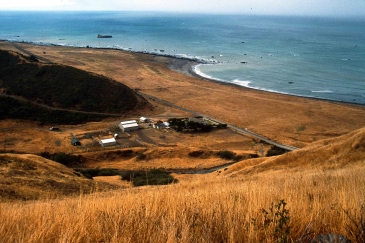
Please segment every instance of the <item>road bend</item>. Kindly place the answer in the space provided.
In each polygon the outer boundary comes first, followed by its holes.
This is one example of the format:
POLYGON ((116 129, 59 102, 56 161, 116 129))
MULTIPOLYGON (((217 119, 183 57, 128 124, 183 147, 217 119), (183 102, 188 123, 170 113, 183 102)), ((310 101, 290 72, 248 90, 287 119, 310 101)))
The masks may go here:
POLYGON ((139 92, 136 92, 140 95, 144 97, 158 102, 165 105, 185 111, 193 114, 197 116, 203 116, 215 122, 227 124, 227 127, 231 129, 233 131, 240 134, 261 140, 267 143, 283 149, 287 151, 293 151, 298 149, 298 148, 291 146, 282 144, 265 137, 256 133, 246 130, 248 129, 243 129, 233 125, 229 124, 226 123, 215 118, 210 117, 200 113, 187 108, 176 105, 171 103, 143 93, 139 92))

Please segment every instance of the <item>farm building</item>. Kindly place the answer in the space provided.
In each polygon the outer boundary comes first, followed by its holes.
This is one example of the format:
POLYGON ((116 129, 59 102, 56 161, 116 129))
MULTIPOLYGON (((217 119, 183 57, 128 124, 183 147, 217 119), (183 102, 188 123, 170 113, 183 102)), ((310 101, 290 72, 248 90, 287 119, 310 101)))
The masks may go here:
POLYGON ((122 122, 117 126, 124 132, 129 132, 138 130, 138 125, 136 121, 134 120, 130 120, 132 121, 126 121, 122 122))
POLYGON ((107 139, 103 139, 99 141, 100 145, 104 147, 108 146, 112 146, 117 145, 116 140, 115 138, 111 138, 107 139))

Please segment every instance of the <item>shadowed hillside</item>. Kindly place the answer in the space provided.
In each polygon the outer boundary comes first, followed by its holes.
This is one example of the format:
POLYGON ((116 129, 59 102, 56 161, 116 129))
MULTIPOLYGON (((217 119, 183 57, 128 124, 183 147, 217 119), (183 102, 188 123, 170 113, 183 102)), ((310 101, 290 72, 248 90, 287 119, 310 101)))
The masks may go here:
POLYGON ((103 76, 98 75, 86 72, 69 66, 40 64, 35 57, 27 57, 5 51, 0 51, 0 92, 7 95, 21 97, 27 100, 50 107, 66 109, 89 112, 114 113, 118 114, 141 108, 146 106, 149 107, 149 103, 126 86, 103 76))

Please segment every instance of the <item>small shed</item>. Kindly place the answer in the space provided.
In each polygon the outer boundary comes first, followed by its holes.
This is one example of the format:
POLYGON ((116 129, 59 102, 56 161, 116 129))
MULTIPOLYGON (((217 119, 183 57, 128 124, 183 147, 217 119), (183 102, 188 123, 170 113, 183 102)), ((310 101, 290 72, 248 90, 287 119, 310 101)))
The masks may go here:
POLYGON ((115 138, 111 138, 107 139, 103 139, 99 141, 100 145, 104 147, 117 145, 116 140, 115 138))

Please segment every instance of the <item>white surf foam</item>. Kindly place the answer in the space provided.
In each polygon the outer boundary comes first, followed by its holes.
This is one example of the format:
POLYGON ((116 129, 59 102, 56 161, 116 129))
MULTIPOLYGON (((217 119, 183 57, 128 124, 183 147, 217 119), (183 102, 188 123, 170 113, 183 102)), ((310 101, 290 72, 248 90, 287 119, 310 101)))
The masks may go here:
POLYGON ((206 74, 201 71, 200 68, 201 65, 215 65, 213 64, 199 64, 194 66, 193 65, 192 69, 196 74, 202 77, 207 79, 214 80, 222 82, 226 82, 226 81, 221 79, 215 78, 212 76, 206 74))
POLYGON ((237 79, 236 79, 232 81, 233 83, 241 86, 248 87, 249 87, 249 86, 251 82, 249 81, 244 81, 237 79))
POLYGON ((319 90, 315 91, 310 91, 313 93, 333 93, 333 91, 329 90, 319 90))

